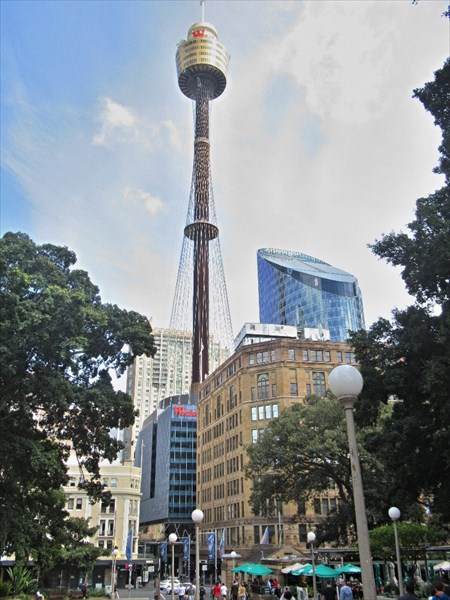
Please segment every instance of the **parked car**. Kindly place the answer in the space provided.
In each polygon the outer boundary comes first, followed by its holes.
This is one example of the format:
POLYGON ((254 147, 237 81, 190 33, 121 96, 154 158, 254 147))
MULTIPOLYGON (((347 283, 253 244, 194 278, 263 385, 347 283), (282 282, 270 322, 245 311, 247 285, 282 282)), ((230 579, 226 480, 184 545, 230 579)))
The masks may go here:
MULTIPOLYGON (((161 592, 168 594, 171 594, 172 590, 172 582, 171 578, 170 578, 160 582, 160 588, 161 592)), ((181 585, 185 588, 185 584, 181 584, 179 580, 178 578, 174 578, 174 585, 175 591, 181 585)))

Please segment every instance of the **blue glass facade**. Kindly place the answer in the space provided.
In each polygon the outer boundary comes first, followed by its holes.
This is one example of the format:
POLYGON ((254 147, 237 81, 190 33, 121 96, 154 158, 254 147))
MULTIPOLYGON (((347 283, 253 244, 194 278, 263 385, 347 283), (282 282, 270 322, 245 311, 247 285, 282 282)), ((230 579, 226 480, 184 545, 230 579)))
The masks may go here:
POLYGON ((357 330, 365 327, 361 293, 356 278, 352 275, 316 258, 301 253, 271 249, 260 249, 257 253, 257 257, 260 323, 294 325, 300 328, 310 328, 329 329, 330 339, 336 341, 345 341, 348 337, 348 330, 357 330))
POLYGON ((191 514, 196 506, 196 450, 197 406, 174 404, 162 411, 154 421, 151 417, 145 422, 139 437, 136 450, 135 463, 139 467, 142 463, 141 490, 140 524, 171 522, 192 522, 191 514))

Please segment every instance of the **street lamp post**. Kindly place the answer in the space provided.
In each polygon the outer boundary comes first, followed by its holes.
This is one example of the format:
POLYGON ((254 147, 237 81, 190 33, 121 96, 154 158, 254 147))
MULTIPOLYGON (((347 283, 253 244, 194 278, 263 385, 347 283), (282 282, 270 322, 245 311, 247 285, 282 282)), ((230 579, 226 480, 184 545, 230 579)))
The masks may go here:
POLYGON ((232 571, 231 580, 233 583, 235 564, 235 560, 237 556, 237 554, 233 549, 230 553, 230 557, 232 558, 232 571))
POLYGON ((117 558, 119 551, 117 547, 118 546, 115 546, 112 552, 112 559, 111 580, 111 599, 115 598, 116 597, 115 590, 115 578, 116 564, 117 558))
POLYGON ((199 555, 200 551, 199 524, 203 521, 204 515, 203 511, 199 509, 196 509, 192 511, 191 517, 195 524, 195 588, 195 599, 198 600, 200 599, 199 591, 200 583, 200 574, 199 576, 200 562, 199 555))
POLYGON ((399 591, 400 596, 403 596, 404 592, 403 583, 403 579, 401 562, 399 541, 397 527, 397 522, 400 518, 401 514, 400 510, 396 507, 391 507, 388 512, 389 516, 393 522, 394 530, 395 541, 396 555, 398 575, 399 591))
POLYGON ((316 536, 314 532, 310 531, 307 535, 307 540, 309 544, 310 542, 311 552, 312 575, 313 577, 313 592, 314 600, 317 600, 317 592, 316 575, 315 568, 314 547, 314 543, 316 539, 316 536))
POLYGON ((175 568, 174 551, 174 546, 177 540, 177 536, 175 533, 171 533, 168 538, 169 542, 171 545, 171 600, 174 600, 175 595, 174 588, 174 572, 175 568))
POLYGON ((345 410, 350 457, 357 533, 364 599, 369 600, 376 600, 376 592, 368 529, 363 486, 360 463, 357 447, 353 408, 359 394, 363 386, 363 379, 359 371, 351 365, 340 365, 332 370, 329 377, 329 385, 332 392, 339 400, 345 410))

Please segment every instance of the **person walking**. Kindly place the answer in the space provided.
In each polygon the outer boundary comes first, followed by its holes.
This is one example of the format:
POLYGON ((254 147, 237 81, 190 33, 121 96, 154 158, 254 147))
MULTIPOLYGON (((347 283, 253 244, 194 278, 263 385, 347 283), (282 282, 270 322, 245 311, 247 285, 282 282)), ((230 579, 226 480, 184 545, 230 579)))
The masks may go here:
POLYGON ((414 590, 414 584, 412 581, 408 581, 405 585, 405 592, 401 597, 400 595, 398 600, 419 600, 417 596, 415 595, 414 590))
POLYGON ((323 591, 322 596, 323 600, 337 600, 337 592, 336 587, 332 585, 330 581, 328 581, 324 590, 323 591))
POLYGON ((228 594, 228 589, 225 583, 224 582, 221 586, 221 596, 223 600, 227 600, 228 594))
POLYGON ((243 582, 241 582, 238 589, 238 596, 239 600, 246 600, 246 588, 243 582))
POLYGON ((221 586, 219 582, 217 581, 213 587, 212 590, 212 595, 214 600, 220 600, 221 598, 221 586))
POLYGON ((340 589, 339 594, 339 600, 353 600, 353 593, 352 588, 346 583, 348 582, 344 582, 344 583, 340 589))

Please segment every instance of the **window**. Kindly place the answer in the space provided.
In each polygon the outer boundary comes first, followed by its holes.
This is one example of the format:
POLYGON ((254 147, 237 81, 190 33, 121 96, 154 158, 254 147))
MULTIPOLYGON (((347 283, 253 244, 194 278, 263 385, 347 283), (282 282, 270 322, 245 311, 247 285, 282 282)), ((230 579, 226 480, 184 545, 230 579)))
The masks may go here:
POLYGON ((326 391, 325 382, 325 373, 323 372, 313 372, 313 386, 314 394, 318 395, 319 396, 324 396, 326 391))
POLYGON ((308 361, 309 359, 308 355, 308 351, 309 350, 305 349, 303 351, 303 361, 308 361))
POLYGON ((311 384, 306 384, 306 393, 307 395, 311 395, 311 384))
POLYGON ((259 420, 263 420, 264 418, 264 407, 263 405, 258 407, 258 416, 259 420))
POLYGON ((269 378, 267 374, 260 374, 262 375, 258 375, 257 379, 258 397, 259 400, 264 400, 269 398, 269 378))
POLYGON ((80 510, 82 509, 82 505, 83 503, 82 498, 77 498, 76 501, 76 510, 80 510))
POLYGON ((69 510, 73 510, 74 508, 74 498, 69 498, 67 501, 67 509, 69 510))
POLYGON ((253 429, 252 432, 252 443, 256 443, 258 440, 258 431, 257 429, 253 429))
POLYGON ((337 361, 338 363, 342 363, 342 353, 341 351, 337 351, 337 361))
POLYGON ((267 419, 271 419, 272 417, 272 413, 271 406, 272 405, 268 404, 266 405, 265 406, 265 418, 267 419))
POLYGON ((111 487, 113 488, 117 488, 117 478, 111 478, 111 487))
POLYGON ((345 352, 345 361, 348 364, 357 362, 356 361, 355 352, 345 352))
POLYGON ((251 400, 254 401, 255 399, 255 389, 253 386, 251 389, 251 400))
POLYGON ((249 354, 249 365, 254 365, 255 363, 255 355, 253 354, 249 354))
POLYGON ((320 515, 321 513, 321 505, 320 498, 314 498, 314 513, 320 515))
POLYGON ((321 350, 311 350, 311 360, 315 362, 322 362, 323 360, 323 351, 321 350))
POLYGON ((75 477, 71 477, 69 482, 69 486, 71 487, 75 487, 76 485, 76 479, 75 477))
POLYGON ((274 405, 272 405, 272 412, 273 418, 278 418, 278 405, 276 404, 274 405))
POLYGON ((252 421, 256 421, 257 419, 257 407, 252 407, 251 410, 251 419, 252 421))
POLYGON ((295 349, 291 348, 289 348, 288 351, 288 360, 295 360, 295 349))
POLYGON ((270 353, 270 358, 271 362, 275 362, 276 360, 276 352, 275 350, 271 350, 270 353))
POLYGON ((272 384, 272 398, 275 398, 277 396, 276 385, 277 384, 272 384))
POLYGON ((306 543, 307 541, 307 525, 305 524, 299 524, 299 541, 302 542, 306 543))
POLYGON ((331 362, 331 355, 330 351, 325 351, 324 356, 325 363, 326 362, 331 362))
POLYGON ((328 500, 328 498, 322 498, 321 502, 322 508, 322 514, 324 515, 328 515, 329 511, 328 500))
POLYGON ((291 382, 290 384, 290 388, 291 396, 297 396, 298 394, 298 390, 297 383, 295 382, 291 382))

